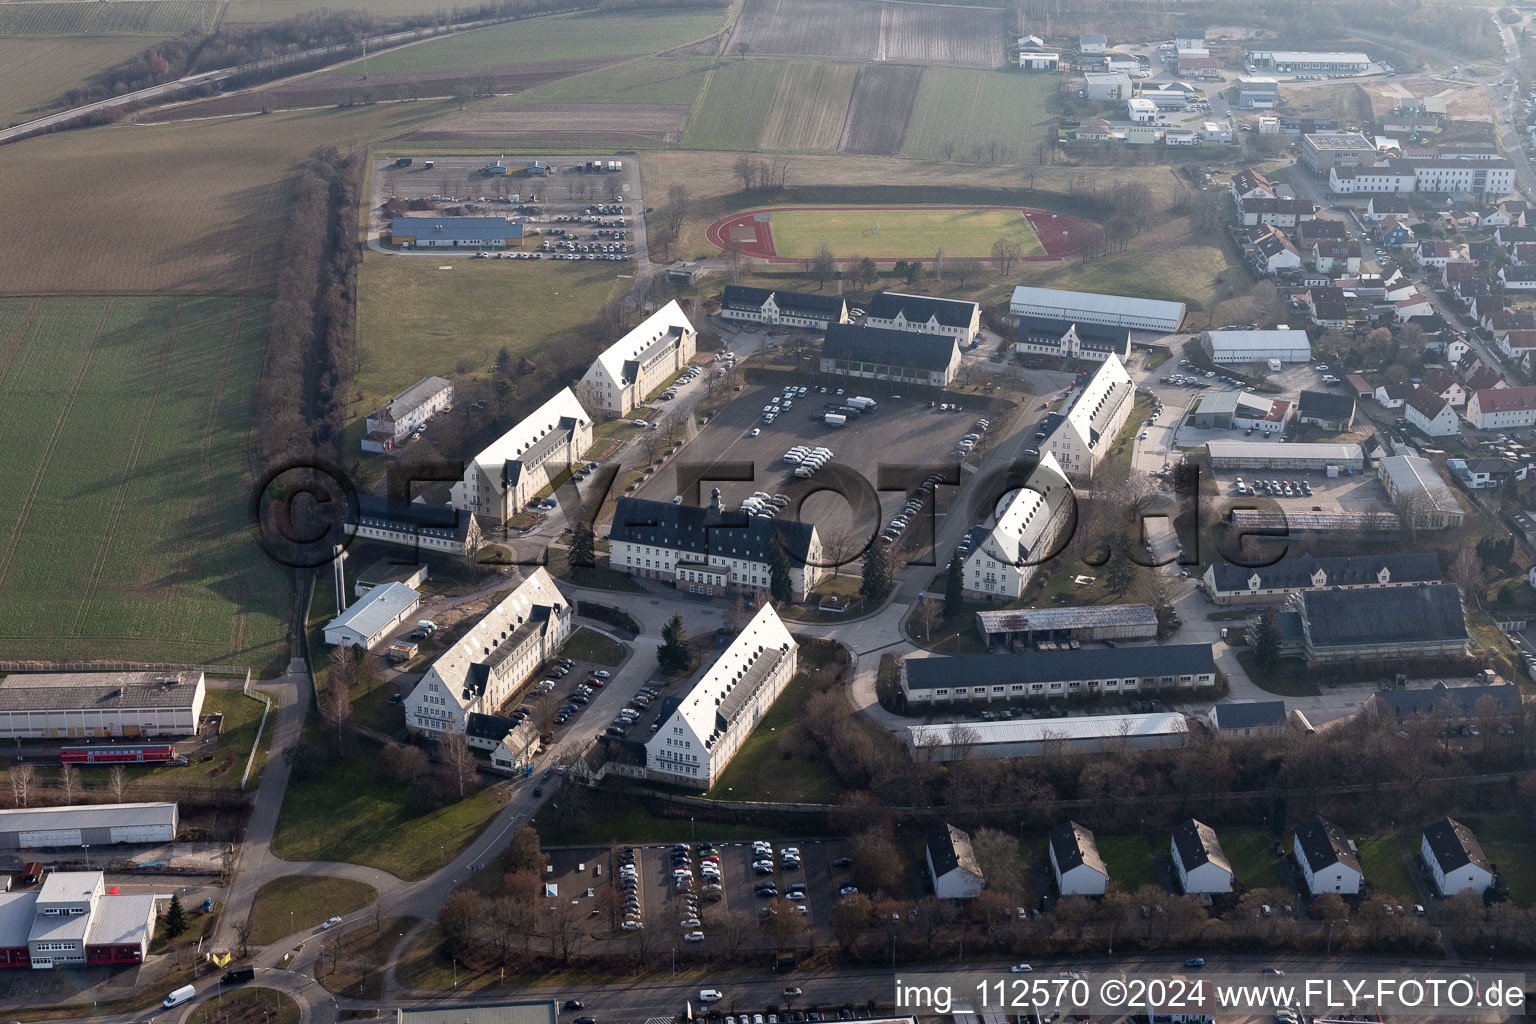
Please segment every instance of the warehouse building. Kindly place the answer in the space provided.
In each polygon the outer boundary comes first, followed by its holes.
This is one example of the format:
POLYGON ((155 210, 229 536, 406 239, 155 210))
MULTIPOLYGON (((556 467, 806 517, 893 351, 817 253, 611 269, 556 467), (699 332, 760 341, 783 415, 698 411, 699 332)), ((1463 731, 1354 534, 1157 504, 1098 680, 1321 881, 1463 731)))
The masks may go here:
POLYGON ((373 588, 324 627, 324 638, 326 643, 333 646, 357 646, 369 651, 386 639, 389 634, 417 610, 420 604, 420 593, 403 583, 390 583, 383 586, 373 588))
POLYGON ((790 326, 825 331, 829 324, 848 322, 847 304, 844 297, 757 288, 739 285, 727 285, 722 296, 720 315, 722 319, 775 326, 790 326))
POLYGON ((1206 442, 1206 454, 1213 469, 1260 469, 1324 471, 1330 466, 1361 473, 1365 467, 1365 456, 1359 444, 1304 443, 1279 445, 1271 442, 1256 443, 1233 440, 1206 442))
POLYGON ((1324 512, 1247 509, 1234 509, 1225 519, 1241 536, 1258 535, 1296 539, 1306 534, 1358 533, 1385 536, 1402 531, 1401 519, 1392 512, 1324 512))
POLYGON ((346 535, 406 548, 418 554, 428 551, 467 557, 479 549, 483 539, 478 521, 468 512, 426 504, 423 500, 407 501, 385 498, 370 494, 358 494, 355 503, 348 502, 343 526, 346 535))
POLYGON ((994 525, 977 525, 969 533, 974 549, 966 556, 961 572, 963 593, 974 596, 1015 600, 1021 596, 1040 566, 1058 552, 1057 541, 1073 518, 1075 509, 1071 487, 1051 453, 1047 453, 1018 486, 1013 488, 994 525))
POLYGON ((462 479, 451 487, 451 504, 457 509, 477 515, 485 515, 502 524, 513 517, 563 473, 578 464, 593 442, 593 421, 569 386, 560 391, 467 463, 462 479))
POLYGON ((746 737, 750 734, 796 671, 798 646, 769 602, 763 605, 714 664, 691 686, 646 744, 647 771, 651 779, 706 789, 714 784, 746 737))
POLYGON ((1305 331, 1279 328, 1267 330, 1228 330, 1206 331, 1201 334, 1201 346, 1215 364, 1225 365, 1266 361, 1276 359, 1285 362, 1309 362, 1311 358, 1310 341, 1305 331))
POLYGON ((977 302, 912 295, 882 290, 868 301, 865 322, 869 327, 950 336, 961 346, 968 346, 975 338, 980 328, 980 306, 977 302))
POLYGON ((914 384, 943 388, 952 381, 963 360, 958 340, 949 333, 924 333, 871 326, 864 324, 832 324, 826 330, 819 365, 821 373, 840 376, 914 384))
POLYGON ((1251 109, 1272 109, 1278 101, 1278 80, 1272 77, 1252 76, 1242 76, 1238 78, 1239 106, 1251 109))
POLYGON ((129 844, 169 843, 175 840, 178 828, 178 805, 173 802, 154 802, 24 808, 0 810, 0 850, 36 849, 129 844))
POLYGON ((1380 459, 1377 473, 1391 500, 1408 526, 1414 529, 1445 529, 1460 526, 1465 515, 1452 489, 1439 474, 1432 462, 1419 456, 1399 455, 1380 459))
POLYGON ((687 365, 696 352, 697 334, 676 300, 672 300, 601 353, 590 366, 576 388, 576 394, 585 408, 614 417, 625 416, 675 373, 687 365))
POLYGON ((31 739, 167 737, 195 735, 205 694, 205 676, 201 670, 182 671, 15 673, 0 679, 0 739, 31 739))
POLYGON ((390 239, 393 244, 403 248, 447 248, 500 249, 523 246, 523 224, 504 217, 443 217, 434 215, 413 217, 408 216, 396 217, 391 221, 390 239))
POLYGON ((355 597, 363 597, 372 589, 392 583, 399 583, 417 590, 428 580, 428 564, 421 562, 385 557, 379 559, 362 571, 356 578, 353 589, 355 597))
POLYGON ((429 375, 377 409, 367 418, 365 435, 362 441, 362 450, 378 453, 387 452, 426 423, 435 415, 452 405, 454 391, 452 383, 440 377, 429 375))
POLYGON ((1272 69, 1286 73, 1319 71, 1336 73, 1369 70, 1370 58, 1364 52, 1323 52, 1250 49, 1245 52, 1245 58, 1252 66, 1272 69))
POLYGON ((1154 609, 1147 604, 1120 604, 977 611, 976 618, 978 632, 990 651, 996 645, 1011 651, 1027 650, 1041 644, 1069 644, 1074 641, 1083 642, 1150 640, 1156 637, 1159 624, 1154 609))
POLYGON ((939 704, 973 702, 1014 701, 1029 698, 1054 698, 1088 694, 1199 689, 1215 685, 1215 667, 1210 644, 1177 644, 1157 646, 1082 649, 1040 653, 966 655, 951 657, 908 657, 899 662, 899 685, 908 704, 939 704))
POLYGON ((107 890, 102 872, 56 872, 48 875, 37 891, 0 894, 0 966, 29 967, 34 969, 143 963, 147 957, 156 918, 156 897, 151 894, 126 895, 107 890))
POLYGON ((1402 552, 1360 556, 1315 557, 1309 553, 1257 567, 1238 566, 1224 560, 1213 562, 1206 570, 1203 580, 1207 594, 1216 605, 1282 602, 1292 594, 1305 590, 1417 586, 1424 583, 1441 582, 1442 576, 1438 556, 1432 552, 1402 552))
POLYGON ((1010 315, 1016 318, 1029 317, 1071 321, 1075 323, 1104 325, 1167 334, 1177 331, 1185 315, 1185 303, 1179 302, 1025 286, 1014 288, 1010 304, 1010 315))
POLYGON ((1400 588, 1382 588, 1352 592, 1329 590, 1300 592, 1292 598, 1291 607, 1282 614, 1283 653, 1300 655, 1311 665, 1463 656, 1470 641, 1458 587, 1447 582, 1400 588))
POLYGON ((1129 359, 1131 350, 1130 333, 1128 328, 1076 323, 1068 320, 1023 316, 1019 320, 1018 332, 1014 348, 1017 354, 1027 357, 1037 356, 1058 358, 1066 362, 1102 362, 1112 355, 1124 362, 1129 359))
POLYGON ((1068 754, 1175 748, 1184 747, 1188 738, 1188 722, 1182 714, 1167 712, 1150 714, 1077 716, 1054 719, 1017 719, 1001 721, 971 721, 943 724, 906 726, 906 742, 913 759, 944 762, 980 757, 1014 758, 1046 755, 1060 752, 1068 754))
POLYGON ((1292 405, 1289 401, 1270 398, 1243 391, 1225 391, 1203 396, 1193 415, 1193 425, 1200 429, 1232 429, 1255 430, 1268 434, 1282 433, 1290 417, 1292 405))

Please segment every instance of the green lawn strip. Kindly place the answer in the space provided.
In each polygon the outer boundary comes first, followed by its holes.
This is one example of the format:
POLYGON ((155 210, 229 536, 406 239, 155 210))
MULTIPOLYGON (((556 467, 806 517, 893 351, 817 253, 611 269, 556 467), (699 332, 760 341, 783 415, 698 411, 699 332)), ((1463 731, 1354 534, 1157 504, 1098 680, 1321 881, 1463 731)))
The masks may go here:
POLYGON ((1252 681, 1263 690, 1281 696, 1318 696, 1320 691, 1312 680, 1304 662, 1298 658, 1281 658, 1275 666, 1268 668, 1260 668, 1252 650, 1238 652, 1238 661, 1252 681))
POLYGON ((496 101, 495 107, 508 108, 537 103, 564 104, 629 104, 690 105, 695 102, 709 69, 717 63, 710 57, 644 57, 618 65, 602 68, 550 82, 496 101))
POLYGON ((776 211, 770 215, 775 249, 779 256, 811 257, 825 241, 836 256, 861 255, 876 259, 926 258, 942 249, 948 257, 990 257, 993 243, 1004 236, 1016 241, 1024 256, 1037 255, 1043 251, 1033 226, 1020 212, 1004 209, 979 209, 960 207, 945 209, 905 210, 877 207, 863 207, 854 209, 812 209, 776 211))
POLYGON ((778 838, 778 833, 771 829, 754 825, 737 825, 679 819, 662 818, 651 814, 642 801, 629 794, 600 791, 584 791, 579 793, 571 787, 564 787, 560 799, 580 801, 576 820, 572 821, 559 814, 543 812, 533 821, 545 845, 603 845, 616 840, 628 843, 696 841, 729 841, 778 838))
POLYGON ((275 989, 263 987, 242 987, 225 992, 221 990, 216 997, 196 1007, 188 1018, 188 1024, 298 1024, 301 1019, 301 1007, 292 997, 275 989))
POLYGON ((1054 78, 1042 75, 1022 75, 1008 71, 933 67, 925 68, 900 155, 925 159, 945 159, 945 149, 952 144, 954 159, 1000 159, 1006 162, 1037 160, 1041 141, 1049 139, 1055 101, 1054 78), (998 148, 996 157, 991 156, 994 143, 998 148))
POLYGON ((276 878, 262 885, 253 899, 250 911, 251 944, 266 945, 294 932, 315 927, 332 916, 343 916, 369 904, 378 898, 378 891, 372 886, 356 880, 331 876, 307 875, 292 875, 276 878))
POLYGON ((788 61, 755 59, 730 62, 712 72, 708 82, 695 106, 684 131, 684 144, 690 148, 748 150, 755 148, 770 111, 788 61))
POLYGON ((1129 476, 1136 439, 1156 405, 1156 400, 1151 396, 1138 390, 1135 394, 1132 412, 1116 438, 1108 456, 1095 472, 1100 479, 1123 480, 1129 476))
MULTIPOLYGON (((478 835, 499 809, 497 790, 485 789, 433 811, 423 813, 413 805, 407 788, 380 780, 373 766, 380 745, 355 736, 349 738, 351 757, 342 760, 315 753, 323 762, 312 778, 300 778, 297 772, 290 782, 273 839, 273 853, 289 860, 328 860, 370 865, 408 880, 423 877, 454 857, 478 835)), ((314 730, 307 730, 310 745, 322 742, 314 730)))
POLYGON ((1272 849, 1274 838, 1266 833, 1248 831, 1236 832, 1222 830, 1218 834, 1222 849, 1226 853, 1237 881, 1250 890, 1266 888, 1283 888, 1287 885, 1285 873, 1282 869, 1283 859, 1275 856, 1272 849))
POLYGON ((572 659, 590 662, 611 667, 619 664, 627 652, 622 644, 584 625, 572 632, 561 649, 561 654, 572 659))
MULTIPOLYGON (((262 701, 246 695, 239 690, 207 689, 202 714, 223 713, 223 726, 212 760, 205 762, 195 758, 187 767, 161 766, 145 769, 134 777, 133 785, 163 786, 169 783, 219 789, 238 789, 254 744, 265 705, 262 701)), ((266 728, 261 730, 261 746, 252 765, 248 788, 253 789, 259 780, 270 744, 272 719, 269 715, 266 728)), ((277 705, 274 698, 272 706, 274 713, 277 705)))
POLYGON ((328 967, 317 967, 316 976, 322 987, 335 994, 362 999, 382 999, 385 968, 405 934, 420 922, 419 917, 397 916, 358 924, 330 940, 340 946, 341 954, 331 959, 328 967))
POLYGON ((1413 901, 1417 891, 1394 835, 1373 835, 1356 839, 1363 875, 1376 894, 1392 896, 1413 901))
POLYGON ((807 701, 814 691, 812 679, 804 673, 796 673, 739 748, 708 795, 716 799, 803 803, 832 803, 843 789, 816 742, 809 735, 803 713, 807 701))
POLYGON ((1108 836, 1097 834, 1095 838, 1110 878, 1120 891, 1130 893, 1145 885, 1158 885, 1155 871, 1152 852, 1144 838, 1138 835, 1108 836))

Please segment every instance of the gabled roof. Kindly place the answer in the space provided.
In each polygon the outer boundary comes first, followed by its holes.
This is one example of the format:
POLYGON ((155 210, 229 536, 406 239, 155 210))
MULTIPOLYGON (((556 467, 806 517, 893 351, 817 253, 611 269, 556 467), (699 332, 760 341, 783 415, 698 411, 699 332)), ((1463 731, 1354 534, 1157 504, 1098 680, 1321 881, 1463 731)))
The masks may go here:
POLYGON ((1510 349, 1536 348, 1536 330, 1530 329, 1516 329, 1506 332, 1503 336, 1503 341, 1510 349))
POLYGON ((1405 404, 1419 413, 1426 419, 1432 421, 1442 414, 1449 406, 1445 399, 1426 388, 1415 386, 1405 399, 1405 404))
POLYGON ((1528 386, 1477 390, 1475 396, 1480 410, 1485 413, 1494 412, 1529 411, 1536 408, 1536 387, 1528 386))
POLYGON ((393 582, 372 589, 327 624, 326 629, 348 628, 366 638, 371 638, 399 618, 406 610, 415 606, 420 601, 420 593, 403 583, 393 582))
POLYGON ((625 374, 625 364, 639 359, 649 350, 675 336, 693 332, 693 328, 676 300, 672 300, 599 354, 595 362, 600 365, 613 381, 626 384, 634 382, 625 374))
POLYGON ((1130 328, 1078 323, 1067 319, 1046 318, 1026 315, 1019 317, 1017 337, 1018 342, 1037 344, 1059 344, 1069 331, 1076 335, 1082 349, 1123 353, 1129 341, 1130 328))
POLYGON ((1072 489, 1055 456, 1048 451, 1017 488, 992 529, 976 528, 981 535, 971 559, 987 558, 1013 565, 1023 565, 1044 560, 1048 553, 1039 549, 1050 524, 1063 512, 1063 505, 1070 500, 1072 489))
POLYGON ((539 566, 513 591, 476 621, 458 640, 435 660, 423 678, 435 677, 461 709, 485 690, 488 676, 502 664, 508 652, 513 651, 530 630, 546 628, 552 610, 568 608, 568 603, 545 568, 539 566))
POLYGON ((1359 859, 1341 828, 1320 816, 1315 816, 1296 828, 1296 838, 1312 872, 1317 872, 1338 863, 1357 872, 1362 874, 1359 859))
POLYGON ((1371 210, 1378 213, 1405 214, 1411 212, 1411 205, 1405 197, 1377 195, 1372 197, 1369 202, 1371 210))
POLYGON ((1256 189, 1261 189, 1267 192, 1272 196, 1275 190, 1273 182, 1259 171, 1253 168, 1247 168, 1235 172, 1232 177, 1232 187, 1240 195, 1256 189))
POLYGON ((843 296, 757 288, 733 284, 725 287, 722 299, 722 307, 735 310, 759 310, 771 296, 780 311, 793 315, 808 314, 807 319, 841 319, 847 305, 843 296))
POLYGON ((1259 728, 1283 725, 1286 719, 1286 709, 1284 700, 1269 701, 1250 701, 1220 702, 1212 708, 1211 719, 1218 730, 1259 728))
POLYGON ((1465 825, 1446 816, 1426 827, 1423 834, 1438 865, 1444 874, 1465 866, 1475 865, 1492 874, 1492 866, 1472 830, 1465 825))
POLYGON ((1314 647, 1325 647, 1388 643, 1400 639, 1427 641, 1450 641, 1469 638, 1458 586, 1446 583, 1431 583, 1420 586, 1376 588, 1347 591, 1321 590, 1302 591, 1296 596, 1297 608, 1307 625, 1307 633, 1314 647))
POLYGON ((1047 835, 1058 868, 1063 875, 1075 868, 1085 865, 1108 878, 1108 871, 1098 849, 1093 832, 1085 826, 1069 821, 1053 827, 1047 835))
POLYGON ((419 381, 379 408, 369 417, 393 421, 404 417, 445 389, 450 389, 454 386, 445 379, 435 376, 428 376, 419 381))
POLYGON ((1442 681, 1429 688, 1381 691, 1374 694, 1375 699, 1391 708, 1399 719, 1406 719, 1416 714, 1431 715, 1443 711, 1455 717, 1470 717, 1475 714, 1477 703, 1486 697, 1496 701, 1504 713, 1511 713, 1520 707, 1522 700, 1519 687, 1513 684, 1481 685, 1449 687, 1442 681))
POLYGON ((952 363, 959 343, 954 336, 867 326, 863 324, 829 323, 821 352, 824 358, 866 362, 931 371, 945 371, 952 363))
POLYGON ((1499 272, 1502 279, 1508 282, 1529 282, 1536 281, 1536 264, 1521 264, 1519 265, 1508 265, 1501 268, 1499 272))
POLYGON ((515 481, 522 460, 536 461, 549 450, 548 446, 567 439, 575 428, 592 421, 569 386, 559 392, 476 455, 473 461, 497 491, 505 490, 509 482, 515 481))
POLYGON ((1294 558, 1284 558, 1269 565, 1249 568, 1222 560, 1215 563, 1211 570, 1213 586, 1218 593, 1248 590, 1253 577, 1258 576, 1259 590, 1294 589, 1312 589, 1314 576, 1320 571, 1325 575, 1324 587, 1367 585, 1379 581, 1382 571, 1386 572, 1390 583, 1437 582, 1442 579, 1438 556, 1432 552, 1401 552, 1370 555, 1315 557, 1308 552, 1294 558))
POLYGON ((1010 654, 961 655, 949 657, 908 657, 902 662, 910 687, 919 690, 948 685, 959 679, 980 685, 1000 685, 1124 677, 1193 676, 1215 672, 1213 654, 1210 644, 1170 644, 1157 646, 1104 648, 1010 654))
POLYGON ((980 880, 984 880, 984 874, 975 856, 969 834, 946 823, 943 827, 930 830, 925 838, 935 877, 941 877, 957 869, 965 871, 980 880))
POLYGON ((1299 398, 1299 414, 1331 420, 1346 421, 1354 415, 1356 404, 1356 395, 1339 392, 1325 392, 1313 390, 1301 390, 1299 398))
POLYGON ((1473 372, 1466 380, 1467 389, 1473 391, 1481 391, 1496 387, 1502 380, 1501 375, 1491 367, 1483 365, 1473 372))
POLYGON ((914 323, 926 323, 932 320, 945 327, 958 328, 968 328, 973 321, 977 308, 976 302, 913 295, 887 291, 875 293, 866 307, 867 317, 878 319, 894 319, 900 314, 906 321, 914 323))
MULTIPOLYGON (((690 687, 668 719, 679 718, 710 749, 777 667, 781 659, 790 655, 797 645, 769 602, 765 603, 700 679, 690 687)), ((666 728, 665 721, 656 736, 661 737, 666 728)))
MULTIPOLYGON (((1213 864, 1231 876, 1234 872, 1213 829, 1209 826, 1193 818, 1174 826, 1171 839, 1178 850, 1180 860, 1186 872, 1205 864, 1213 864)), ((1283 709, 1283 702, 1272 702, 1281 704, 1283 709)))
POLYGON ((810 523, 753 516, 742 513, 624 496, 619 498, 608 535, 610 542, 627 542, 664 548, 698 556, 704 561, 710 556, 767 563, 770 558, 774 536, 782 536, 790 559, 803 563, 809 560, 816 527, 810 523))

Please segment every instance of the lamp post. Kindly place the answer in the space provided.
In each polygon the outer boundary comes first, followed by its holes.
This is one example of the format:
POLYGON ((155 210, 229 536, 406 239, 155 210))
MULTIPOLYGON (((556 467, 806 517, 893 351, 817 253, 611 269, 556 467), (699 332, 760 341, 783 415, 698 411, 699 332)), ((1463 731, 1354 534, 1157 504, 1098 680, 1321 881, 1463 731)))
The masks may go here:
POLYGON ((457 963, 456 958, 453 961, 453 987, 456 991, 457 985, 457 963))

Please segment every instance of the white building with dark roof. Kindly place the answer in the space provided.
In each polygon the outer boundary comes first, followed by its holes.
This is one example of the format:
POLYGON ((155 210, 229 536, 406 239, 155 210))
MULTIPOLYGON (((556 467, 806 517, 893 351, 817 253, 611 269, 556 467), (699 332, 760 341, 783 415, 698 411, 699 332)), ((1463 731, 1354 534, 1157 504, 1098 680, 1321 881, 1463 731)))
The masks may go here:
POLYGON ((925 844, 925 859, 935 896, 940 899, 965 899, 977 897, 984 887, 984 873, 975 856, 969 834, 950 825, 928 831, 925 844))
POLYGON ((466 463, 463 478, 451 487, 451 506, 504 524, 562 473, 577 464, 593 442, 593 420, 570 387, 566 387, 466 463))
POLYGON ((385 452, 418 429, 435 415, 452 404, 454 392, 453 383, 441 377, 427 376, 371 413, 366 422, 366 432, 362 442, 363 451, 385 452))
POLYGON ((1193 818, 1174 826, 1171 839, 1171 859, 1182 889, 1187 894, 1213 894, 1231 892, 1234 876, 1233 871, 1213 828, 1193 818))
POLYGON ((411 732, 431 738, 444 732, 465 732, 470 713, 493 714, 517 692, 537 668, 554 655, 569 634, 573 609, 545 568, 536 568, 515 590, 487 612, 432 663, 405 701, 406 726, 411 732))
POLYGON ((1265 566, 1248 567, 1217 559, 1209 565, 1202 579, 1208 595, 1216 605, 1251 603, 1277 603, 1300 591, 1320 589, 1352 589, 1413 586, 1441 581, 1443 577, 1437 555, 1432 552, 1396 552, 1374 555, 1316 557, 1307 551, 1298 557, 1284 558, 1265 566))
POLYGON ((397 500, 370 494, 358 494, 355 504, 348 502, 343 528, 346 535, 409 549, 418 556, 426 551, 465 557, 478 550, 483 538, 479 522, 470 512, 428 503, 419 498, 412 501, 397 500))
POLYGON ((168 671, 13 673, 0 680, 0 739, 122 738, 186 736, 196 734, 205 695, 205 676, 201 670, 168 671))
POLYGON ((324 627, 324 639, 328 645, 349 647, 357 646, 369 651, 386 639, 392 631, 416 611, 420 603, 420 593, 403 583, 389 583, 372 589, 324 627))
POLYGON ((980 308, 977 302, 914 295, 887 291, 875 293, 868 302, 865 323, 871 327, 943 335, 955 338, 960 345, 968 345, 975 337, 980 327, 980 308))
POLYGON ((696 352, 697 333, 677 302, 672 300, 600 354, 583 376, 576 388, 577 395, 586 408, 612 417, 625 416, 670 377, 685 366, 696 352))
POLYGON ((1015 600, 1021 596, 1041 564, 1048 561, 1055 545, 1073 514, 1072 489, 1055 458, 1048 452, 1020 485, 1006 496, 993 524, 974 527, 971 533, 974 544, 962 567, 962 581, 965 592, 972 595, 1015 600))
POLYGON ((840 323, 827 326, 819 363, 821 373, 840 376, 918 384, 942 389, 952 381, 962 362, 960 343, 954 335, 947 333, 932 333, 873 326, 867 321, 863 324, 840 323))
POLYGON ((1355 845, 1337 825, 1319 816, 1315 816, 1296 828, 1293 846, 1295 860, 1300 866, 1304 881, 1313 897, 1328 893, 1352 895, 1359 893, 1363 876, 1355 845))
POLYGON ((1103 362, 1112 356, 1124 361, 1129 359, 1131 350, 1130 332, 1128 328, 1076 323, 1068 320, 1020 316, 1014 352, 1024 357, 1037 356, 1058 358, 1066 362, 1103 362))
POLYGON ((1243 700, 1217 702, 1207 714, 1206 721, 1213 734, 1222 739, 1273 737, 1283 733, 1287 720, 1284 700, 1264 701, 1243 700))
POLYGON ((1167 334, 1178 330, 1185 314, 1185 303, 1179 302, 1027 286, 1017 286, 1012 293, 1009 312, 1014 317, 1026 316, 1070 321, 1081 324, 1097 324, 1167 334))
MULTIPOLYGON (((1197 690, 1215 685, 1215 667, 1210 644, 1167 644, 1116 648, 1087 647, 1049 652, 998 653, 941 657, 912 656, 900 660, 897 682, 908 704, 938 704, 1012 701, 1106 694, 1197 690)), ((996 744, 1029 743, 1054 735, 1079 735, 1086 741, 1134 741, 1138 736, 1162 736, 1168 723, 1156 717, 1132 716, 1075 716, 1071 718, 972 723, 996 744)), ((949 726, 908 726, 909 735, 943 739, 949 726)), ((1179 746, 1187 729, 1182 715, 1172 713, 1178 737, 1179 746)))
POLYGON ((720 315, 722 319, 775 326, 790 326, 824 331, 830 323, 848 323, 847 302, 840 296, 757 288, 740 285, 727 285, 722 295, 720 315))
POLYGON ((1094 833, 1086 827, 1070 820, 1056 826, 1047 835, 1049 859, 1060 895, 1104 895, 1109 879, 1107 868, 1097 847, 1094 833))
POLYGON ((651 779, 706 789, 714 784, 738 748, 765 714, 797 669, 797 645, 769 602, 764 604, 710 668, 683 696, 671 712, 662 714, 660 728, 646 743, 646 768, 651 779))
POLYGON ((1421 857, 1433 879, 1440 896, 1448 898, 1463 892, 1481 893, 1494 883, 1493 867, 1472 830, 1459 821, 1445 817, 1425 828, 1421 838, 1421 857))
POLYGON ((1076 394, 1066 412, 1048 417, 1043 427, 1048 433, 1039 451, 1053 456, 1063 472, 1072 477, 1090 477, 1107 456, 1119 433, 1126 423, 1134 407, 1135 385, 1120 360, 1111 354, 1100 366, 1086 385, 1076 394))

